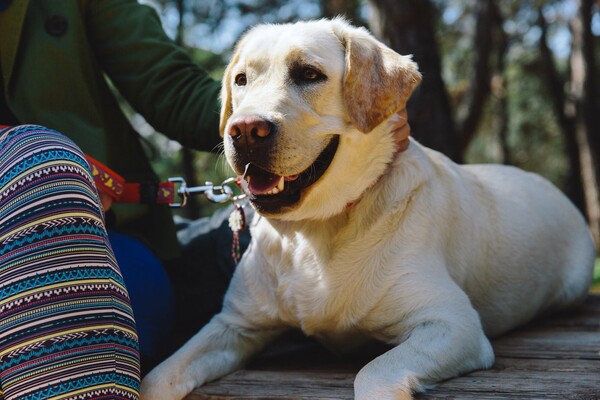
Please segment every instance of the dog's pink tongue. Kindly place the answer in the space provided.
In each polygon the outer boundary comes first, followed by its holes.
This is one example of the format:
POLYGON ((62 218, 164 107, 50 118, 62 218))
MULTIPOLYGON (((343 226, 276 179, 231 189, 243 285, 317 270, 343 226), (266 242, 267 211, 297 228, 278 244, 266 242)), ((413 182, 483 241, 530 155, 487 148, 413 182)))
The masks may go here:
POLYGON ((275 188, 278 184, 281 177, 277 175, 263 171, 263 173, 257 174, 248 174, 249 179, 248 188, 252 194, 259 195, 264 194, 270 191, 275 188))
POLYGON ((264 194, 270 191, 277 186, 281 178, 280 176, 269 172, 251 163, 247 164, 242 178, 245 183, 243 187, 248 190, 251 194, 258 195, 264 194))

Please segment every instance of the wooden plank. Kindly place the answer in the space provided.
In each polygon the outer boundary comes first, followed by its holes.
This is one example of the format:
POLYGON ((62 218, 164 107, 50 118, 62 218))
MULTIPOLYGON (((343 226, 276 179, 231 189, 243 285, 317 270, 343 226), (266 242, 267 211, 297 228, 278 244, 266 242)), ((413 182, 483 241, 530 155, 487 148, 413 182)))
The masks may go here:
POLYGON ((600 398, 600 362, 592 360, 559 360, 498 358, 493 368, 485 371, 479 371, 444 382, 424 394, 416 396, 417 399, 435 399, 458 398, 467 400, 474 399, 594 399, 600 398))
MULTIPOLYGON (((504 398, 519 399, 600 399, 600 363, 592 360, 531 360, 500 358, 491 370, 477 371, 466 376, 453 379, 443 383, 416 398, 421 399, 500 399, 504 398)), ((352 384, 356 372, 292 371, 271 371, 241 370, 224 378, 216 384, 210 384, 198 390, 195 396, 187 399, 240 399, 351 399, 353 395, 352 384)))
POLYGON ((353 382, 356 372, 337 373, 308 371, 270 371, 240 370, 220 380, 217 385, 209 384, 195 391, 195 397, 190 396, 185 400, 200 399, 220 400, 231 399, 296 399, 300 400, 329 399, 353 399, 353 382))
POLYGON ((537 329, 536 330, 520 331, 498 340, 493 341, 494 350, 497 357, 541 358, 550 359, 559 359, 563 358, 572 359, 585 359, 600 360, 600 331, 593 332, 571 331, 566 330, 556 331, 548 331, 537 329))
MULTIPOLYGON (((566 312, 561 315, 537 321, 493 341, 496 357, 496 361, 492 369, 474 372, 442 383, 423 394, 416 396, 416 399, 452 399, 477 400, 500 399, 551 400, 555 399, 600 400, 600 296, 594 294, 578 310, 566 312)), ((273 348, 246 368, 196 390, 185 400, 201 400, 314 399, 353 399, 353 380, 360 367, 382 351, 381 346, 349 359, 340 359, 333 356, 313 342, 303 338, 293 337, 289 343, 273 348)))

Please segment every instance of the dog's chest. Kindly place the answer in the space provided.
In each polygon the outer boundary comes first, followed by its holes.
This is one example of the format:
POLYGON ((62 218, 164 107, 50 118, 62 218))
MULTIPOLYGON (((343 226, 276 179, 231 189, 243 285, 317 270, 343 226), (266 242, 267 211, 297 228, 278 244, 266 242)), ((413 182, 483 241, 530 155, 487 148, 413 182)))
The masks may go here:
POLYGON ((278 316, 287 323, 300 327, 306 334, 337 337, 348 332, 356 331, 361 329, 359 321, 369 310, 371 306, 368 294, 362 284, 364 278, 360 272, 368 268, 368 257, 362 258, 358 255, 351 260, 346 259, 350 256, 345 247, 331 241, 331 236, 322 235, 308 239, 304 236, 281 241, 281 252, 269 263, 274 267, 272 293, 278 308, 278 316))
POLYGON ((292 264, 288 271, 278 277, 275 293, 279 307, 279 317, 286 321, 301 328, 305 333, 310 334, 326 331, 339 331, 352 325, 347 317, 343 299, 347 295, 338 290, 335 277, 320 263, 313 260, 308 256, 301 262, 292 264))
POLYGON ((330 290, 332 277, 327 269, 327 262, 331 260, 329 255, 320 254, 313 249, 296 242, 292 243, 288 241, 282 244, 281 262, 274 264, 276 270, 273 291, 276 298, 280 314, 286 321, 294 323, 303 323, 300 321, 316 318, 325 312, 320 306, 331 303, 330 290))

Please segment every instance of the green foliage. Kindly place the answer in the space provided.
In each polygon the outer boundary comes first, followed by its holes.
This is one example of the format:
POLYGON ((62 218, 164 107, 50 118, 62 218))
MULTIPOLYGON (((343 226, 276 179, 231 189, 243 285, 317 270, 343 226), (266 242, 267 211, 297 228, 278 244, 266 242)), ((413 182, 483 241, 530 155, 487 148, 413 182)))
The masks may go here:
POLYGON ((600 259, 596 259, 594 271, 593 276, 593 282, 591 290, 591 292, 596 293, 600 293, 600 259))
POLYGON ((202 49, 192 48, 188 48, 188 52, 189 51, 194 61, 205 70, 215 79, 220 80, 223 74, 227 61, 223 55, 210 52, 202 49))
MULTIPOLYGON (((498 2, 503 19, 503 30, 509 41, 504 71, 493 70, 491 95, 486 104, 485 110, 476 135, 464 155, 465 161, 471 163, 507 162, 526 170, 539 173, 564 189, 569 167, 565 153, 563 136, 554 114, 538 50, 539 30, 536 24, 538 4, 512 0, 498 2), (505 161, 500 139, 500 129, 507 122, 507 145, 509 159, 505 161), (500 110, 502 97, 506 100, 506 122, 500 110)), ((473 50, 475 20, 473 12, 476 1, 436 0, 441 15, 438 31, 443 63, 443 77, 448 89, 457 120, 461 120, 467 111, 465 107, 473 71, 472 64, 475 56, 473 50)), ((551 11, 561 6, 566 1, 551 1, 544 6, 551 11)), ((559 35, 561 20, 550 25, 555 36, 559 35)), ((563 59, 557 58, 562 74, 566 73, 563 59)), ((492 61, 491 68, 497 68, 497 54, 492 61)))
MULTIPOLYGON (((563 138, 554 116, 543 77, 540 73, 541 68, 535 50, 523 48, 515 48, 509 55, 505 77, 506 85, 504 89, 508 108, 508 144, 511 151, 511 164, 526 170, 536 172, 544 176, 560 187, 564 186, 568 170, 568 164, 565 156, 563 138)), ((498 99, 492 97, 477 135, 467 152, 465 159, 469 162, 502 162, 497 133, 501 122, 495 110, 498 99)))

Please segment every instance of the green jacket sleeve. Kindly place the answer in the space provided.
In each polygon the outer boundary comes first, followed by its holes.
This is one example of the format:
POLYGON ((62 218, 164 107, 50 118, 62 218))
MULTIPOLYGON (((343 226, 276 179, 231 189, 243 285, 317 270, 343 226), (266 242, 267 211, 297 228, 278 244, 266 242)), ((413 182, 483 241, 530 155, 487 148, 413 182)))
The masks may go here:
POLYGON ((211 151, 220 141, 218 130, 220 105, 219 99, 220 83, 209 77, 205 71, 195 65, 188 53, 172 41, 165 33, 156 12, 148 6, 140 5, 136 0, 103 0, 89 2, 86 12, 86 25, 93 50, 102 68, 125 98, 154 128, 184 145, 200 150, 211 151))

